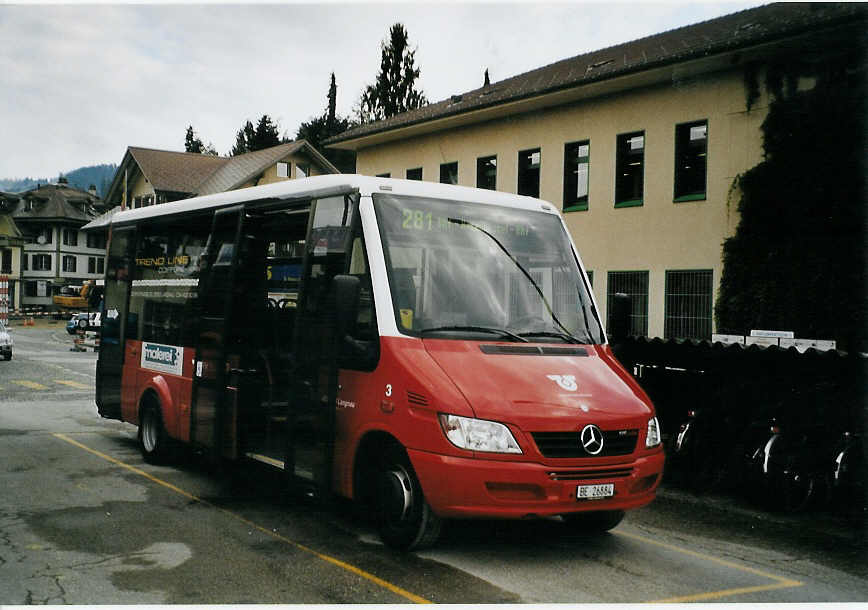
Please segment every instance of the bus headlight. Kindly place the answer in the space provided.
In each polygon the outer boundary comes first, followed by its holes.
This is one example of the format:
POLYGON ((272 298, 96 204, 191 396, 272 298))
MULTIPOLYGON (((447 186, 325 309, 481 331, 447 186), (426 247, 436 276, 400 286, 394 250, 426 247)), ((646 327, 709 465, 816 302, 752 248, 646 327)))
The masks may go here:
POLYGON ((521 450, 509 429, 501 423, 440 413, 439 418, 444 433, 449 441, 456 446, 463 449, 482 452, 509 453, 522 454, 521 450))
POLYGON ((651 448, 661 444, 661 435, 659 423, 655 416, 648 421, 646 439, 646 448, 651 448))

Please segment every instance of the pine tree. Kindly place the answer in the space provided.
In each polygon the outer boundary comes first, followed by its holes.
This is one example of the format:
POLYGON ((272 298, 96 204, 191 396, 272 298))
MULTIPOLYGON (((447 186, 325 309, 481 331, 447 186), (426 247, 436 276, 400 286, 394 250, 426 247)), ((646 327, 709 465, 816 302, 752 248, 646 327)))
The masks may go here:
POLYGON ((337 86, 334 71, 331 75, 330 85, 328 95, 328 112, 326 126, 330 136, 335 134, 332 133, 336 118, 336 108, 337 86))
POLYGON ((219 155, 211 142, 207 145, 203 144, 202 140, 197 136, 191 124, 189 125, 186 131, 185 140, 185 148, 186 152, 204 154, 216 156, 219 155))
POLYGON ((236 135, 236 142, 231 151, 230 152, 230 156, 240 155, 249 152, 248 145, 248 140, 252 138, 252 134, 254 129, 250 121, 247 121, 243 127, 239 129, 236 135), (247 133, 251 134, 249 137, 247 133))
POLYGON ((253 135, 252 141, 248 141, 248 147, 250 151, 259 150, 279 145, 281 142, 279 135, 278 126, 266 113, 260 119, 253 135))
POLYGON ((192 125, 189 125, 186 131, 185 140, 185 151, 189 153, 201 153, 202 151, 203 145, 200 139, 196 136, 192 125))
POLYGON ((407 31, 401 23, 396 23, 390 29, 389 42, 381 42, 381 65, 375 83, 366 87, 362 94, 356 111, 361 122, 384 119, 409 110, 420 108, 428 103, 424 93, 415 88, 415 84, 420 75, 420 70, 415 64, 415 50, 409 48, 407 31))
POLYGON ((296 134, 296 140, 305 140, 321 153, 343 173, 351 173, 355 171, 355 154, 351 151, 329 149, 322 147, 322 142, 333 136, 337 135, 356 125, 347 118, 337 115, 336 110, 337 87, 334 73, 332 73, 327 97, 328 103, 326 111, 321 115, 302 123, 299 127, 296 134))

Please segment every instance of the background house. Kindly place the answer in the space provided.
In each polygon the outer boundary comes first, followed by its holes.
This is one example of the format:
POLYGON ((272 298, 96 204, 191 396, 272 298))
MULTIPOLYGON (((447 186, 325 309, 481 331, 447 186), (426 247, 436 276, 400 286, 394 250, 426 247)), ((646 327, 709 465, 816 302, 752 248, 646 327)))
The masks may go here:
POLYGON ((61 292, 62 287, 72 285, 80 286, 87 280, 94 280, 103 278, 105 259, 105 237, 101 234, 84 234, 80 228, 98 216, 102 209, 102 201, 97 197, 95 187, 86 192, 69 186, 65 178, 60 177, 57 184, 46 184, 17 195, 18 200, 10 204, 10 213, 24 240, 20 269, 21 294, 19 303, 22 308, 38 306, 50 308, 53 304, 52 297, 61 292))
MULTIPOLYGON (((20 199, 20 195, 0 192, 0 276, 4 276, 6 283, 4 292, 0 293, 0 299, 6 299, 4 311, 10 311, 15 309, 21 301, 21 264, 24 239, 13 218, 11 213, 20 199)), ((0 311, 4 310, 1 306, 0 311)))
POLYGON ((284 180, 340 172, 304 139, 231 157, 223 157, 194 153, 186 153, 135 147, 128 148, 110 186, 105 199, 110 206, 120 206, 124 208, 136 208, 284 180))
POLYGON ((358 173, 453 183, 542 197, 560 207, 590 276, 604 316, 613 293, 626 292, 633 300, 633 332, 640 335, 708 339, 716 329, 712 313, 722 274, 721 244, 738 226, 736 177, 763 161, 763 125, 772 96, 760 84, 786 78, 788 89, 811 90, 818 80, 811 76, 812 65, 853 52, 854 41, 863 40, 867 13, 865 4, 775 4, 745 11, 571 58, 462 93, 425 107, 353 129, 325 141, 327 146, 356 151, 358 173))

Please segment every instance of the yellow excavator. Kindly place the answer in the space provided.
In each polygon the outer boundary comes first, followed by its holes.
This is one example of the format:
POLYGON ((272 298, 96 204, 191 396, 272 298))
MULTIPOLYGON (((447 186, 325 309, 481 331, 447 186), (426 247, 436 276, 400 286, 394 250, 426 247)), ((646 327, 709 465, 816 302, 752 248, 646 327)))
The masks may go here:
POLYGON ((53 301, 55 305, 63 309, 86 310, 89 305, 89 298, 95 286, 94 280, 88 280, 75 292, 76 287, 71 287, 66 290, 66 294, 61 294, 53 296, 53 301))

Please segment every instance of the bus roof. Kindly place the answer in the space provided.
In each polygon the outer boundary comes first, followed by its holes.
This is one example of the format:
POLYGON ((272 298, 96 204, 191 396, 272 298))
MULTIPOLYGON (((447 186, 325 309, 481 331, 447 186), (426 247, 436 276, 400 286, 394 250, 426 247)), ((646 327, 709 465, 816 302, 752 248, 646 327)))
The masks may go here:
POLYGON ((545 201, 529 197, 495 191, 421 181, 373 177, 351 174, 332 174, 284 181, 135 209, 106 214, 85 225, 83 230, 91 230, 114 225, 134 223, 147 219, 220 208, 247 202, 317 198, 345 193, 358 192, 363 196, 384 192, 398 195, 415 196, 462 201, 557 213, 553 205, 545 201))

